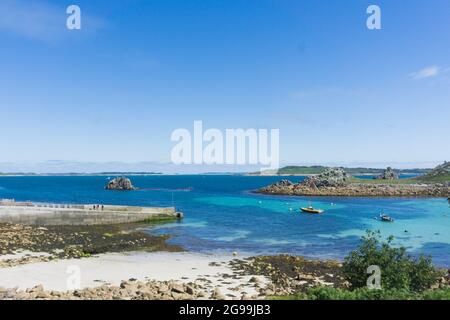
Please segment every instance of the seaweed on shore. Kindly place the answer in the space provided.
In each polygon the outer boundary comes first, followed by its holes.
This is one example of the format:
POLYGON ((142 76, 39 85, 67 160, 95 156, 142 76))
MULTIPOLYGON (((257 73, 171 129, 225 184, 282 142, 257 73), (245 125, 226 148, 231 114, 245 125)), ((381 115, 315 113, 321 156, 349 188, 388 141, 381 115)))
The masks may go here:
POLYGON ((299 256, 283 255, 278 255, 274 256, 260 256, 249 258, 245 260, 235 260, 231 262, 234 269, 240 270, 245 274, 263 275, 267 277, 272 281, 273 285, 269 292, 265 292, 266 295, 279 294, 290 294, 298 292, 306 292, 309 288, 321 285, 330 285, 339 288, 348 288, 348 283, 344 278, 342 272, 342 267, 340 263, 336 261, 309 260, 299 256))
POLYGON ((181 247, 167 244, 166 241, 170 237, 165 235, 160 236, 153 235, 137 230, 135 230, 143 224, 109 225, 79 226, 30 226, 11 224, 0 224, 0 255, 11 254, 20 251, 42 252, 50 253, 52 258, 77 258, 86 257, 95 254, 110 252, 120 252, 144 250, 145 251, 182 251, 181 247))

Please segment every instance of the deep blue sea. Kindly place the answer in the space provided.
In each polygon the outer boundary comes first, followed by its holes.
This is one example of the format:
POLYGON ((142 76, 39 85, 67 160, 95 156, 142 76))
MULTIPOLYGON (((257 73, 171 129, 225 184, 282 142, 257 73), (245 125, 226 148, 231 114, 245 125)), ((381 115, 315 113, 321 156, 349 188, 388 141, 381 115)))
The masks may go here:
MULTIPOLYGON (((360 237, 367 229, 378 230, 385 236, 394 235, 397 244, 405 245, 413 255, 423 253, 432 255, 435 264, 450 268, 450 208, 447 199, 431 199, 303 197, 269 196, 254 194, 250 191, 277 181, 279 177, 226 176, 210 175, 174 175, 170 176, 138 176, 130 177, 135 185, 142 190, 128 192, 108 191, 102 189, 107 182, 107 176, 76 176, 0 177, 0 198, 9 198, 43 202, 116 204, 150 206, 174 206, 185 214, 183 221, 146 228, 148 232, 173 235, 169 242, 182 245, 187 250, 202 252, 227 252, 234 251, 259 254, 289 253, 315 258, 341 258, 358 245, 360 237), (326 210, 323 215, 309 215, 299 213, 299 208, 310 204, 326 210), (387 213, 395 218, 395 223, 383 223, 374 219, 381 212, 387 213), (193 188, 190 190, 179 190, 184 188, 193 188)), ((296 182, 302 177, 289 178, 296 182)))

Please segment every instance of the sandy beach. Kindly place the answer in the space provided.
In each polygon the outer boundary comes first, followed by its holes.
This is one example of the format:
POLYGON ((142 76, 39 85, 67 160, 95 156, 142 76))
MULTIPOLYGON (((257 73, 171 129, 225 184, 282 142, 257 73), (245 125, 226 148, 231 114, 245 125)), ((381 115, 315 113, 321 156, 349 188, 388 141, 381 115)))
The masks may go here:
MULTIPOLYGON (((122 281, 132 279, 139 281, 168 281, 172 280, 184 283, 195 283, 201 286, 208 296, 217 288, 228 299, 240 299, 243 293, 249 296, 259 296, 254 284, 250 281, 251 275, 240 275, 229 266, 229 262, 235 258, 231 255, 211 255, 181 252, 153 252, 149 253, 141 252, 131 252, 129 253, 113 253, 103 254, 89 258, 77 259, 67 259, 54 261, 33 263, 6 268, 0 268, 0 287, 24 290, 40 285, 46 290, 63 291, 74 289, 94 288, 103 285, 119 286, 122 281), (73 288, 71 279, 77 272, 80 276, 79 288, 73 288)), ((269 282, 264 276, 258 276, 258 282, 262 286, 269 282)), ((15 255, 8 255, 7 258, 11 259, 15 255)))

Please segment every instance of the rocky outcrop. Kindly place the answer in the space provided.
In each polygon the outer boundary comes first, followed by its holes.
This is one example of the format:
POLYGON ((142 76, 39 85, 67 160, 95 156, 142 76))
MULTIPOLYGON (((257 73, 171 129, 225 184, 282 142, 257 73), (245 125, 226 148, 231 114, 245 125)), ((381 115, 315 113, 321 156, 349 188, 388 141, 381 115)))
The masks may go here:
POLYGON ((422 178, 427 179, 432 179, 442 177, 449 177, 450 175, 450 162, 445 161, 443 164, 439 165, 431 171, 422 177, 422 178))
POLYGON ((322 173, 318 175, 310 177, 299 184, 312 188, 333 187, 340 187, 346 185, 348 181, 349 176, 347 174, 343 169, 339 168, 329 168, 322 173))
MULTIPOLYGON (((351 180, 344 170, 339 169, 327 169, 324 173, 310 177, 301 182, 296 184, 288 182, 285 180, 262 188, 256 191, 256 193, 286 195, 311 196, 331 196, 376 197, 448 197, 450 193, 450 183, 421 183, 417 182, 411 183, 359 183, 351 180)), ((392 178, 391 170, 385 175, 392 178)))
POLYGON ((388 167, 381 175, 376 178, 376 179, 387 180, 394 180, 399 179, 399 177, 397 173, 390 167, 388 167))
POLYGON ((337 196, 360 197, 447 197, 450 193, 450 186, 444 183, 440 184, 377 184, 352 183, 341 187, 329 187, 313 188, 300 184, 294 184, 293 186, 282 188, 271 185, 256 191, 258 193, 284 195, 313 196, 337 196))
POLYGON ((245 274, 264 276, 272 281, 267 286, 259 288, 260 296, 288 295, 307 291, 309 288, 319 286, 330 286, 338 288, 348 288, 349 284, 344 278, 341 268, 341 264, 336 261, 310 260, 298 256, 280 255, 275 256, 259 256, 244 260, 235 260, 231 263, 236 270, 244 270, 245 274))
POLYGON ((290 181, 290 180, 284 179, 280 181, 276 183, 275 182, 275 186, 280 187, 289 187, 294 185, 295 184, 290 181))
POLYGON ((316 192, 319 190, 326 188, 333 188, 342 187, 348 184, 349 177, 343 169, 339 168, 328 168, 323 173, 313 176, 309 177, 303 181, 295 184, 288 180, 282 180, 276 183, 261 189, 257 192, 263 193, 278 194, 291 194, 295 195, 299 192, 305 192, 305 194, 309 194, 311 192, 316 192))
POLYGON ((108 183, 105 188, 105 189, 110 190, 117 190, 124 191, 135 190, 138 188, 135 188, 132 184, 130 179, 123 177, 118 177, 108 182, 108 183))

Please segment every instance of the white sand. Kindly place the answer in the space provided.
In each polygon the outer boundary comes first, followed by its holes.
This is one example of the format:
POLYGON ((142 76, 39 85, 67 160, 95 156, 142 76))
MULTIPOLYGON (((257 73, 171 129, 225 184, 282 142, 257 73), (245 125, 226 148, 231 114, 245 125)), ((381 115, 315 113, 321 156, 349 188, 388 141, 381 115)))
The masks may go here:
MULTIPOLYGON (((80 273, 80 283, 82 288, 99 286, 105 284, 119 285, 122 280, 128 280, 132 278, 143 281, 148 280, 164 281, 169 280, 179 280, 185 282, 192 282, 196 281, 204 286, 209 293, 213 288, 218 287, 222 293, 230 298, 240 298, 243 292, 249 295, 257 294, 253 284, 248 282, 251 276, 240 276, 235 274, 227 263, 235 257, 190 253, 180 253, 158 252, 152 253, 135 252, 126 254, 120 253, 103 254, 92 258, 62 260, 30 264, 7 268, 0 268, 0 287, 25 289, 41 284, 48 290, 65 291, 69 289, 68 284, 73 283, 73 277, 79 269, 80 273), (219 263, 221 266, 209 266, 211 262, 219 263), (234 277, 223 277, 224 274, 236 276, 234 277), (239 289, 232 290, 240 285, 239 289), (198 280, 202 277, 206 280, 198 280)), ((258 277, 263 285, 269 281, 263 277, 258 277)))

